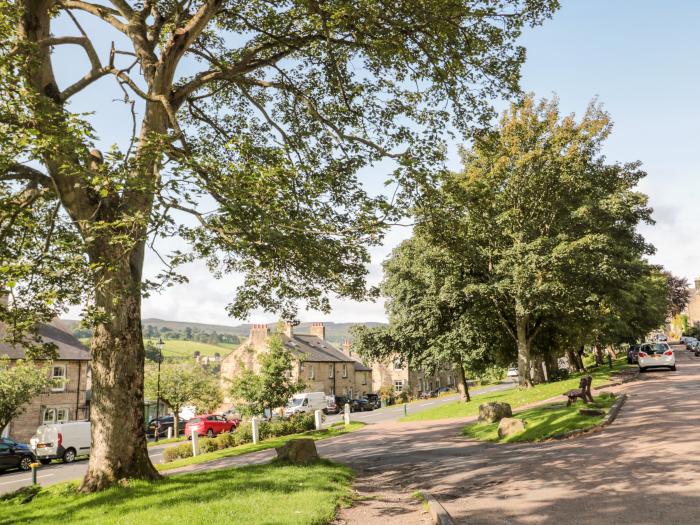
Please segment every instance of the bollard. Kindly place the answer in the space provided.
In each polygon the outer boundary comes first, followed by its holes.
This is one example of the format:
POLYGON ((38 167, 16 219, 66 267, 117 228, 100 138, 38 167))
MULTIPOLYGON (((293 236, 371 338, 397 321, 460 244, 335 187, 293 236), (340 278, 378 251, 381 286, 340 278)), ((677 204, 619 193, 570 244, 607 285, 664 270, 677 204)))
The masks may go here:
POLYGON ((252 425, 252 434, 253 444, 257 444, 259 439, 259 425, 258 418, 254 416, 251 421, 252 425))
POLYGON ((350 407, 348 403, 346 403, 344 409, 344 423, 346 426, 350 424, 350 407))
POLYGON ((32 473, 32 482, 33 486, 38 484, 37 479, 37 470, 41 464, 39 463, 31 463, 30 465, 32 473))
POLYGON ((407 403, 404 403, 404 407, 403 405, 404 411, 404 416, 408 415, 407 414, 407 403))
POLYGON ((320 410, 316 410, 314 414, 315 416, 314 421, 315 419, 315 429, 317 430, 321 430, 322 424, 322 411, 320 410))
POLYGON ((198 434, 196 430, 192 429, 191 433, 193 452, 193 456, 197 456, 199 452, 198 434))
POLYGON ((172 427, 168 427, 167 432, 167 438, 170 439, 173 437, 173 427, 171 426, 172 427))

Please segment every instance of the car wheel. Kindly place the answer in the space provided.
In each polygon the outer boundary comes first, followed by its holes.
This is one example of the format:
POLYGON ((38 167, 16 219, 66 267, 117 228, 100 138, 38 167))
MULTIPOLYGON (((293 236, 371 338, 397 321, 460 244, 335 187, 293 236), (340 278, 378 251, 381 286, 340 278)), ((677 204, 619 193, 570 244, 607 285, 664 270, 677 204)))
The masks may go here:
POLYGON ((23 456, 20 461, 19 466, 20 470, 25 471, 27 471, 31 469, 31 464, 33 463, 33 459, 31 457, 27 456, 23 456))
POLYGON ((677 370, 676 365, 674 365, 670 367, 671 372, 672 371, 676 371, 677 370))
POLYGON ((213 438, 215 434, 214 435, 214 431, 210 428, 207 432, 206 434, 208 438, 213 438))
POLYGON ((646 372, 646 368, 642 367, 639 367, 640 374, 641 373, 642 373, 646 372))
POLYGON ((50 464, 52 460, 49 458, 40 458, 39 461, 42 465, 48 465, 50 464))
POLYGON ((73 448, 68 448, 64 453, 62 458, 64 463, 71 463, 75 460, 76 452, 73 448))

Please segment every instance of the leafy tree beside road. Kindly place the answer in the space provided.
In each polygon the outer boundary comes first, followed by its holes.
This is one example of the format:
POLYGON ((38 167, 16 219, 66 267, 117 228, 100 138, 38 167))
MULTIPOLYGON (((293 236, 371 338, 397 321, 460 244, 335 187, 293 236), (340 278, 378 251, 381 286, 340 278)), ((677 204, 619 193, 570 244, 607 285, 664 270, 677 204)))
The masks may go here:
MULTIPOLYGON (((178 424, 180 410, 185 406, 193 405, 199 413, 213 411, 222 403, 223 398, 217 378, 210 375, 200 367, 189 363, 165 363, 161 365, 160 380, 160 399, 172 410, 174 417, 174 430, 176 437, 179 433, 178 424)), ((158 398, 158 379, 157 364, 150 364, 146 367, 145 380, 145 398, 154 401, 158 398)))
POLYGON ((0 434, 15 417, 23 413, 27 404, 36 396, 43 392, 52 384, 47 367, 39 365, 32 361, 20 360, 13 362, 6 357, 0 356, 0 434))
POLYGON ((294 362, 291 352, 285 348, 279 335, 274 335, 269 338, 269 350, 260 356, 260 369, 259 373, 249 369, 243 370, 233 381, 230 391, 232 398, 244 401, 238 407, 243 414, 249 416, 264 414, 267 409, 270 413, 279 407, 285 406, 292 395, 303 390, 305 386, 303 381, 294 379, 292 373, 294 362))
POLYGON ((92 451, 81 491, 99 491, 125 478, 158 479, 148 456, 143 433, 144 350, 141 329, 141 297, 173 282, 185 282, 178 266, 202 257, 216 273, 239 272, 245 276, 227 311, 243 319, 254 307, 278 312, 292 319, 300 299, 316 310, 329 311, 329 295, 360 299, 366 297, 367 247, 379 243, 388 225, 401 216, 419 184, 430 180, 444 165, 446 129, 466 130, 492 116, 487 100, 516 93, 525 50, 515 43, 524 27, 542 24, 558 7, 557 0, 394 2, 244 2, 236 0, 197 0, 190 2, 111 0, 105 6, 79 0, 0 2, 0 254, 0 287, 11 288, 17 308, 0 316, 8 325, 30 327, 47 320, 68 303, 86 305, 86 319, 94 332, 91 348, 93 362, 92 451), (124 104, 123 122, 112 121, 111 131, 128 130, 105 152, 96 148, 99 133, 79 111, 100 113, 104 103, 124 104), (359 170, 384 160, 391 166, 385 181, 396 189, 395 198, 368 195, 356 177, 359 170), (175 236, 189 245, 170 254, 159 252, 164 270, 149 280, 142 274, 147 250, 159 250, 159 239, 175 236), (66 68, 66 46, 78 46, 86 55, 84 72, 66 68))

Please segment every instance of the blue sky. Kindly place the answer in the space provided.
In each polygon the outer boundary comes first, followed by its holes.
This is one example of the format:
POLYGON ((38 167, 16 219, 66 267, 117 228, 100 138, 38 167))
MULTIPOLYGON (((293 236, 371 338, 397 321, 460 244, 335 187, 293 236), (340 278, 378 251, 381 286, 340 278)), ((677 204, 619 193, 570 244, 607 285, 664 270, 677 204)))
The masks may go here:
MULTIPOLYGON (((697 37, 697 25, 700 18, 700 2, 692 0, 562 0, 563 8, 542 26, 526 31, 520 42, 527 48, 527 60, 523 70, 521 86, 539 97, 559 96, 562 111, 581 114, 592 98, 597 96, 615 122, 613 133, 604 149, 609 161, 641 161, 648 176, 639 189, 649 195, 657 224, 641 231, 658 249, 653 261, 692 281, 700 272, 700 204, 696 198, 700 193, 700 162, 697 155, 700 138, 700 113, 697 93, 700 82, 700 41, 697 37)), ((190 284, 173 287, 167 293, 144 300, 143 316, 226 324, 240 322, 227 317, 224 308, 231 298, 237 278, 215 281, 201 264, 189 267, 190 284)), ((313 312, 301 312, 301 320, 352 321, 385 321, 382 304, 335 300, 333 313, 326 317, 313 312)), ((383 247, 372 252, 371 280, 376 283, 381 277, 380 264, 393 247, 410 234, 409 228, 396 228, 389 234, 383 247)), ((64 59, 59 77, 72 78, 87 65, 78 48, 64 59)), ((106 102, 119 95, 103 81, 98 88, 92 88, 86 109, 98 98, 106 102)), ((103 106, 95 121, 116 133, 121 130, 112 126, 119 108, 103 106)), ((250 319, 254 322, 273 322, 276 316, 257 311, 250 319)), ((118 138, 103 135, 104 142, 113 142, 118 138)), ((146 270, 155 268, 155 261, 149 260, 146 270)), ((499 107, 503 107, 503 101, 493 101, 499 107)))

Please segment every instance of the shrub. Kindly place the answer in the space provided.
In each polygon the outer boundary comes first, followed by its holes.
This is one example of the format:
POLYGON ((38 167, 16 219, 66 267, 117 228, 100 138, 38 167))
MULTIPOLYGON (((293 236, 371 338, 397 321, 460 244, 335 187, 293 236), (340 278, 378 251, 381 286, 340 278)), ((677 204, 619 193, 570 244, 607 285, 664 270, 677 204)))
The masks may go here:
POLYGON ((205 453, 212 452, 218 450, 218 442, 215 440, 218 438, 200 438, 199 440, 200 452, 205 453))
POLYGON ((190 442, 188 442, 172 447, 168 448, 164 450, 164 462, 169 462, 179 458, 185 458, 193 456, 192 446, 190 442))

